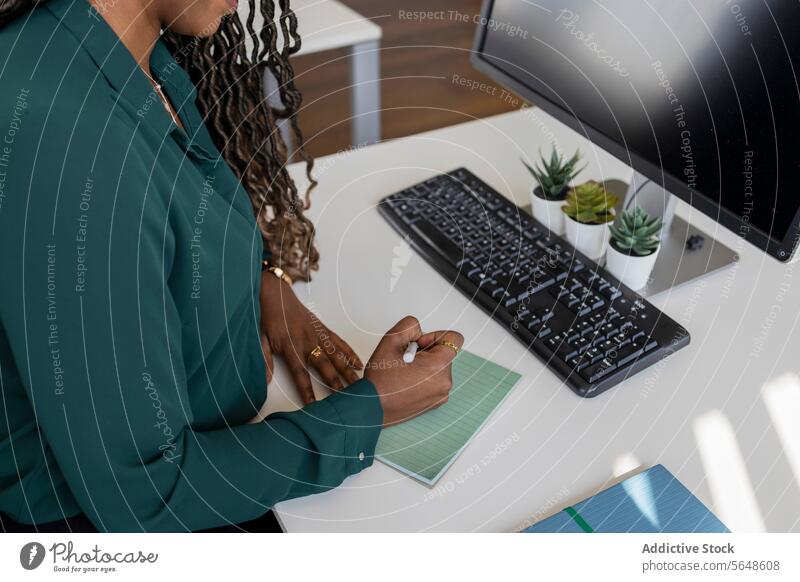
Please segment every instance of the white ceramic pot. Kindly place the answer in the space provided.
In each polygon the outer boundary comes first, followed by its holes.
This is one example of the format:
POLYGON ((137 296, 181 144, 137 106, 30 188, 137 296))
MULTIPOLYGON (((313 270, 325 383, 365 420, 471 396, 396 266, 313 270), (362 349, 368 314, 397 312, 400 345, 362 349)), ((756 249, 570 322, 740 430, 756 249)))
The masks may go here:
POLYGON ((578 250, 591 259, 598 260, 604 255, 609 238, 610 231, 607 224, 587 224, 581 223, 564 214, 564 221, 567 240, 578 250))
POLYGON ((648 283, 660 250, 660 246, 652 254, 644 256, 629 255, 621 252, 616 249, 613 244, 609 244, 606 257, 606 268, 609 272, 634 291, 638 291, 644 288, 648 283))
POLYGON ((564 236, 564 215, 561 208, 564 204, 564 200, 554 201, 547 200, 536 194, 537 190, 541 191, 541 188, 535 183, 530 193, 531 202, 532 216, 553 233, 560 236, 564 236))

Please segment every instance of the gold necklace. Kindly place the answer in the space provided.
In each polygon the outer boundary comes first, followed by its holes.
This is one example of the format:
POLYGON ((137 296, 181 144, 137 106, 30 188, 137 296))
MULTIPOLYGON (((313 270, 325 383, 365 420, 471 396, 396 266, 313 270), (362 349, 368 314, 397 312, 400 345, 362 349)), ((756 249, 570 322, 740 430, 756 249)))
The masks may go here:
POLYGON ((172 119, 175 124, 180 127, 180 124, 176 116, 173 112, 168 100, 162 89, 161 84, 156 81, 149 73, 142 68, 142 72, 147 76, 153 86, 156 93, 160 98, 165 109, 172 119))

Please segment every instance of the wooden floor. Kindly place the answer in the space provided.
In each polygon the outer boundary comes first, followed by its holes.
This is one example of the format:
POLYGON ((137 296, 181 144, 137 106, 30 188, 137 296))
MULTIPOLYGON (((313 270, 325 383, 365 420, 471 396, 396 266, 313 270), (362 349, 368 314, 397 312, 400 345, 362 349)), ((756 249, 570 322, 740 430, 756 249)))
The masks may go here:
MULTIPOLYGON (((489 81, 474 70, 469 61, 475 27, 472 20, 480 8, 481 0, 339 0, 365 16, 374 19, 383 29, 381 60, 382 74, 383 139, 395 138, 511 110, 513 105, 501 97, 500 89, 493 95, 459 85, 453 79, 489 81), (417 22, 401 17, 400 10, 407 12, 418 11, 445 11, 445 19, 417 22)), ((293 62, 298 85, 304 96, 304 109, 300 118, 309 151, 317 157, 346 149, 350 144, 349 107, 349 74, 347 53, 342 50, 295 58, 293 62)))

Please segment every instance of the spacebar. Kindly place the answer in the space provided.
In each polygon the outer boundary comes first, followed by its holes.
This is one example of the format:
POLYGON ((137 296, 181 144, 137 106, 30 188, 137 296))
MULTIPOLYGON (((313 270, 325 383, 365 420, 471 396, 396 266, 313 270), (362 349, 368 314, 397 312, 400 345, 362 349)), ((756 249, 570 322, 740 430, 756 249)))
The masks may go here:
POLYGON ((427 219, 422 218, 411 225, 410 229, 420 236, 433 248, 445 257, 451 265, 456 266, 460 263, 464 256, 462 249, 439 231, 434 224, 430 223, 427 219))

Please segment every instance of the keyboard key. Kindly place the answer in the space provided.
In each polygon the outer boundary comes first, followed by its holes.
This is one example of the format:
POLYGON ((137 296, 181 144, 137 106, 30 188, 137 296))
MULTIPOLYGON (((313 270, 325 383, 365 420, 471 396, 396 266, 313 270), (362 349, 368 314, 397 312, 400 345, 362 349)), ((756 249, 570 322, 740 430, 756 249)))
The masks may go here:
POLYGON ((603 359, 587 367, 580 372, 581 376, 589 383, 595 383, 613 372, 617 367, 615 362, 608 358, 603 358, 603 359))
POLYGON ((475 264, 470 262, 471 263, 462 265, 463 272, 466 272, 466 276, 471 279, 477 276, 483 275, 482 279, 485 278, 485 274, 483 272, 483 268, 475 264))
POLYGON ((571 330, 579 335, 586 335, 594 331, 593 327, 589 321, 584 319, 579 321, 572 325, 571 330))
POLYGON ((594 293, 587 302, 590 306, 592 311, 599 309, 605 305, 605 300, 599 296, 594 293))
POLYGON ((412 225, 416 222, 421 218, 419 214, 415 212, 408 212, 401 215, 402 220, 408 225, 412 225))
POLYGON ((493 299, 499 301, 505 298, 506 293, 505 286, 499 283, 494 286, 487 288, 487 291, 493 299))
POLYGON ((571 346, 580 353, 582 353, 590 347, 591 343, 587 338, 583 337, 579 337, 579 338, 569 343, 571 346))
POLYGON ((604 323, 598 330, 598 335, 609 338, 614 335, 620 332, 617 327, 612 323, 604 323))
POLYGON ((471 281, 481 289, 485 291, 489 289, 494 289, 497 285, 497 281, 489 277, 483 272, 479 272, 472 276, 468 277, 471 281))
POLYGON ((489 262, 486 266, 486 271, 489 276, 493 278, 498 277, 504 275, 504 270, 501 268, 494 262, 489 262))
POLYGON ((573 294, 579 299, 575 302, 570 301, 568 305, 579 317, 583 317, 605 305, 605 301, 589 291, 584 289, 583 291, 579 291, 580 295, 573 294))
POLYGON ((546 340, 545 345, 552 351, 556 352, 561 346, 562 342, 566 341, 565 334, 557 334, 552 336, 546 340))
POLYGON ((568 275, 568 272, 561 269, 560 266, 551 266, 546 263, 542 265, 543 270, 544 270, 557 281, 562 281, 566 279, 568 275))
POLYGON ((455 265, 463 258, 463 253, 461 248, 446 237, 431 223, 427 219, 423 218, 409 226, 411 230, 421 236, 428 245, 438 250, 450 264, 455 265))
POLYGON ((609 338, 609 339, 616 344, 618 348, 622 347, 630 343, 630 340, 627 334, 623 333, 619 333, 609 338))
POLYGON ((574 293, 570 293, 560 297, 560 301, 566 305, 571 308, 578 306, 581 302, 581 298, 574 293))
POLYGON ((549 307, 535 307, 531 309, 533 316, 543 322, 546 322, 553 318, 554 316, 553 310, 549 307))
POLYGON ((621 290, 617 287, 610 285, 600 290, 600 291, 609 301, 613 301, 622 296, 621 290))
POLYGON ((501 208, 503 204, 500 200, 496 199, 487 199, 482 202, 489 210, 497 210, 501 208))
POLYGON ((584 352, 583 356, 592 363, 596 362, 598 360, 603 358, 604 354, 596 347, 591 347, 584 352))
POLYGON ((541 270, 537 269, 531 277, 530 281, 528 283, 530 294, 535 294, 540 292, 554 284, 556 282, 554 278, 548 275, 541 270))
POLYGON ((570 295, 573 292, 562 284, 560 284, 550 289, 549 293, 554 299, 559 300, 563 297, 570 295))
POLYGON ((516 298, 511 296, 505 288, 502 286, 497 288, 492 291, 492 297, 499 302, 505 303, 513 299, 513 300, 505 306, 509 306, 516 302, 516 298))
POLYGON ((636 344, 630 344, 618 350, 617 361, 619 367, 624 366, 633 361, 644 353, 643 346, 636 344))
POLYGON ((591 322, 594 327, 597 328, 601 326, 606 323, 605 314, 601 312, 599 312, 589 316, 587 320, 591 322))
POLYGON ((543 324, 540 318, 532 317, 527 321, 527 327, 532 333, 536 334, 543 324))
POLYGON ((521 233, 523 237, 530 241, 534 241, 542 236, 541 232, 535 227, 529 227, 522 230, 521 229, 521 233))
POLYGON ((615 343, 610 340, 600 338, 594 341, 594 346, 604 355, 609 355, 609 353, 616 351, 617 347, 615 343))
POLYGON ((574 356, 567 360, 567 362, 571 368, 578 372, 586 368, 590 364, 587 360, 581 356, 574 356))
MULTIPOLYGON (((560 347, 557 352, 558 357, 563 361, 568 362, 578 356, 578 351, 574 347, 567 343, 563 343, 560 347)), ((585 363, 588 365, 588 362, 585 363)))
POLYGON ((578 278, 573 276, 563 283, 562 286, 566 287, 570 291, 574 291, 583 287, 583 282, 578 279, 578 278))

